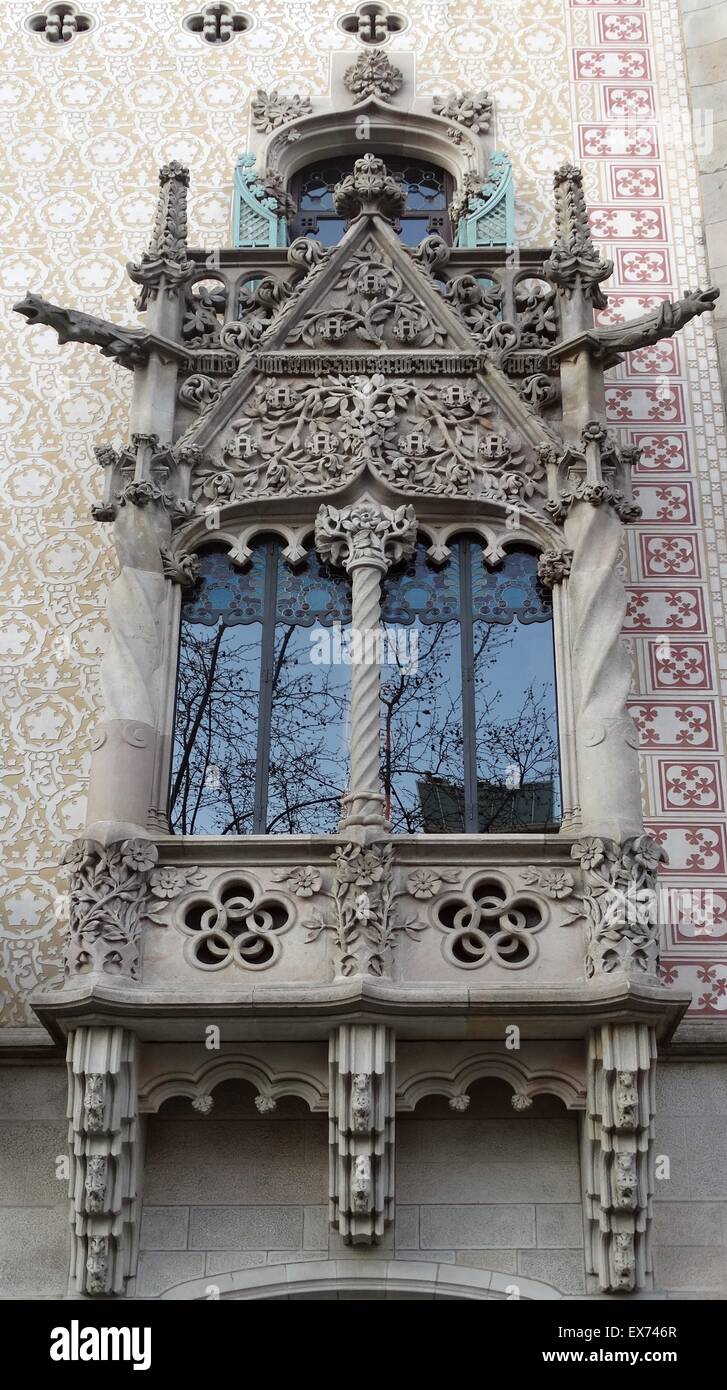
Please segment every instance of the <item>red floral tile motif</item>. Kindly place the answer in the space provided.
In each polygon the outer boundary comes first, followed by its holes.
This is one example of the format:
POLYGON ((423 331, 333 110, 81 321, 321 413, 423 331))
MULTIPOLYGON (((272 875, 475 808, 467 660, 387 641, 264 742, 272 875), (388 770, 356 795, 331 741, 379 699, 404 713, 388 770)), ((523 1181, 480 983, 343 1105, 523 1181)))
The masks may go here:
POLYGON ((630 120, 639 119, 647 119, 654 116, 655 112, 653 90, 649 87, 630 87, 620 86, 604 86, 603 91, 603 114, 607 117, 625 118, 630 120))
POLYGON ((656 689, 711 689, 712 681, 709 647, 706 642, 685 643, 672 641, 668 636, 648 644, 648 658, 652 686, 656 689))
POLYGON ((693 993, 693 1002, 689 1012, 693 1014, 720 1016, 727 1012, 727 964, 717 961, 701 964, 689 959, 676 959, 669 957, 662 962, 660 973, 663 982, 693 993))
POLYGON ((574 75, 577 80, 591 81, 601 79, 650 80, 651 76, 648 51, 641 49, 583 49, 574 51, 574 75))
POLYGON ((716 821, 704 824, 701 820, 699 824, 651 824, 649 832, 666 852, 668 859, 664 872, 668 874, 694 875, 705 874, 725 874, 725 825, 716 821))
POLYGON ((727 947, 727 885, 716 884, 700 889, 697 885, 664 883, 660 885, 659 899, 660 919, 668 924, 671 941, 676 945, 687 943, 694 949, 713 953, 715 946, 723 953, 727 947))
POLYGON ((709 751, 717 751, 714 701, 690 702, 629 700, 629 709, 637 727, 642 750, 653 748, 697 748, 709 751))
POLYGON ((594 239, 609 240, 662 241, 666 239, 665 212, 661 207, 640 208, 591 206, 589 214, 590 229, 594 239))
POLYGON ((642 510, 642 520, 646 522, 653 521, 670 522, 676 524, 692 524, 694 521, 691 485, 687 483, 677 484, 647 484, 643 483, 634 487, 635 498, 642 510))
POLYGON ((656 165, 621 165, 617 164, 610 167, 609 174, 612 198, 622 200, 655 200, 662 198, 662 184, 660 168, 656 165))
POLYGON ((701 574, 701 563, 697 537, 693 535, 656 535, 647 533, 639 536, 642 571, 645 577, 661 578, 670 575, 681 575, 698 578, 701 574))
POLYGON ((682 390, 680 386, 661 384, 653 387, 641 386, 614 386, 606 389, 607 418, 612 424, 639 422, 683 423, 685 418, 682 390))
POLYGON ((701 634, 705 632, 704 596, 701 588, 688 588, 670 589, 660 587, 640 588, 627 587, 627 611, 624 626, 625 630, 633 632, 663 631, 667 633, 674 631, 694 631, 701 634))
POLYGON ((708 810, 713 811, 723 809, 723 794, 720 770, 718 762, 670 762, 659 760, 659 778, 663 810, 670 811, 708 810))
POLYGON ((669 296, 666 291, 648 291, 641 293, 632 291, 616 292, 609 290, 607 306, 595 312, 595 321, 598 326, 611 326, 628 322, 658 308, 669 296))
POLYGON ((629 374, 659 376, 679 375, 680 367, 678 344, 672 340, 663 340, 662 342, 641 348, 626 355, 626 369, 629 374))
POLYGON ((578 138, 581 157, 588 158, 628 157, 635 158, 657 158, 659 154, 658 133, 655 127, 649 123, 624 119, 611 122, 607 124, 583 124, 578 126, 578 138))
POLYGON ((600 42, 615 43, 643 43, 647 41, 646 20, 644 15, 638 14, 608 14, 597 16, 597 31, 600 42))
POLYGON ((671 284, 671 264, 668 250, 655 249, 637 250, 618 249, 616 253, 616 267, 618 279, 625 285, 636 284, 671 284))
POLYGON ((689 442, 686 433, 679 431, 672 432, 664 431, 652 432, 633 430, 631 433, 633 442, 641 449, 640 459, 636 469, 636 473, 648 473, 652 471, 688 472, 690 468, 689 442))

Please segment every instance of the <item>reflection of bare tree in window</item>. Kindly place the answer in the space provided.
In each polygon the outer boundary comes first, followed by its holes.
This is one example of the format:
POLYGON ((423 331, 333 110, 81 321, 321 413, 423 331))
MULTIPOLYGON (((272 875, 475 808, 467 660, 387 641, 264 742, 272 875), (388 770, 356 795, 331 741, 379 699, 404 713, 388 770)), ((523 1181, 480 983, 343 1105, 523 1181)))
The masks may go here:
MULTIPOLYGON (((227 628, 222 622, 212 633, 200 625, 188 625, 181 645, 176 716, 175 758, 170 817, 176 833, 243 834, 253 830, 258 730, 260 647, 260 624, 227 628)), ((277 625, 278 644, 272 675, 267 831, 278 833, 329 833, 337 828, 341 795, 345 789, 346 761, 341 733, 348 699, 340 668, 311 664, 308 629, 277 625)))

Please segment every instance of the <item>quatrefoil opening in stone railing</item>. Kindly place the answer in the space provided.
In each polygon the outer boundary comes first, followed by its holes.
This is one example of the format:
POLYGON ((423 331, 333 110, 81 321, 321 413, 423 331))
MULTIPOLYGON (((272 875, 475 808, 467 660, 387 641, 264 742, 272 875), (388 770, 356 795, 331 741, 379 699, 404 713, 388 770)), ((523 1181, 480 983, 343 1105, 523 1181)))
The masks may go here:
POLYGON ((201 11, 187 16, 183 21, 184 29, 199 36, 206 43, 217 44, 230 42, 238 34, 251 28, 252 21, 248 15, 234 10, 233 6, 221 1, 204 6, 201 11))
POLYGON ((76 5, 71 3, 54 3, 47 6, 45 10, 32 15, 26 19, 25 24, 27 29, 42 36, 45 41, 52 44, 68 44, 78 35, 89 31, 95 25, 92 17, 79 11, 76 5))
POLYGON ((375 0, 369 0, 368 3, 359 4, 354 11, 339 18, 338 27, 344 32, 353 36, 359 42, 367 46, 379 46, 385 43, 393 34, 400 33, 408 27, 408 20, 402 15, 389 11, 386 5, 375 0))
POLYGON ((434 923, 443 934, 442 948, 445 959, 461 969, 476 969, 491 963, 508 970, 524 969, 535 960, 538 950, 535 934, 545 926, 549 918, 549 910, 546 903, 529 894, 514 889, 502 875, 487 874, 476 877, 464 891, 447 893, 433 906, 434 923))
POLYGON ((203 971, 217 971, 234 964, 246 970, 264 970, 276 964, 282 953, 280 936, 292 926, 295 916, 294 906, 282 895, 265 893, 251 875, 235 875, 203 892, 197 892, 180 902, 177 914, 177 926, 187 938, 184 948, 184 957, 189 964, 203 971))

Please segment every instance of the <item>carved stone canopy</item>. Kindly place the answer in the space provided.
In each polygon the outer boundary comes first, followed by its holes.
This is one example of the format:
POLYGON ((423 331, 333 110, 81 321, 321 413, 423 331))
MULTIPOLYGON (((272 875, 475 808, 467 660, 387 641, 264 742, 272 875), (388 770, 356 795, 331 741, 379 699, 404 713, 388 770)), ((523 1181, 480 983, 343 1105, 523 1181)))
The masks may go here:
POLYGON ((353 174, 348 176, 334 188, 333 196, 336 212, 351 219, 363 214, 377 213, 392 220, 405 210, 406 202, 406 192, 388 172, 383 160, 368 152, 355 162, 353 174))

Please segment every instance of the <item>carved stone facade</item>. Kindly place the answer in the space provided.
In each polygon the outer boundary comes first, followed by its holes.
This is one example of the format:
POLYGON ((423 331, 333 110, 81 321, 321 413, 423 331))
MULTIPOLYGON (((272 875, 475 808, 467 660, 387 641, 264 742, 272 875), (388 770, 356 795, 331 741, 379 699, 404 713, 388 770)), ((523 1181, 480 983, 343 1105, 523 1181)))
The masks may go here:
MULTIPOLYGON (((33 341, 86 344, 133 380, 128 442, 100 424, 94 448, 104 487, 91 512, 115 547, 87 812, 63 858, 70 877, 63 977, 33 994, 34 1021, 68 1044, 73 1292, 98 1296, 136 1294, 141 1182, 140 1116, 186 1096, 200 1125, 216 1125, 228 1082, 254 1087, 254 1123, 274 1127, 302 1100, 314 1123, 328 1116, 328 1238, 351 1248, 387 1243, 398 1199, 415 1249, 411 1209, 437 1207, 438 1197, 397 1198, 394 1118, 442 1098, 447 1124, 475 1123, 480 1082, 509 1086, 503 1133, 538 1125, 544 1095, 579 1122, 587 1294, 650 1292, 656 1062, 690 1003, 685 988, 669 989, 660 972, 659 869, 666 864, 668 831, 646 829, 629 654, 622 637, 629 610, 623 560, 626 533, 644 517, 643 454, 654 444, 618 434, 608 373, 713 311, 717 291, 697 289, 622 320, 606 296, 614 262, 600 253, 581 170, 565 163, 556 171, 553 239, 526 237, 514 256, 513 163, 493 142, 508 126, 501 83, 470 89, 459 70, 441 98, 416 65, 409 19, 375 4, 341 17, 328 96, 305 67, 293 89, 267 69, 249 95, 249 147, 236 166, 234 246, 199 248, 187 221, 201 173, 165 151, 149 245, 127 265, 141 320, 131 326, 29 293, 16 306, 33 341), (273 537, 291 576, 310 560, 349 587, 351 627, 364 652, 383 631, 386 585, 424 552, 427 573, 446 577, 462 536, 475 545, 488 583, 518 547, 537 557, 537 600, 552 605, 563 809, 560 824, 540 833, 393 833, 381 772, 381 661, 352 660, 345 731, 348 771, 337 830, 327 834, 173 835, 168 817, 181 606, 198 593, 205 556, 221 554, 244 580, 262 537, 273 537), (390 167, 405 127, 413 156, 447 172, 452 200, 438 232, 409 247, 399 232, 407 188, 390 167), (292 232, 297 174, 340 153, 346 158, 330 198, 345 229, 333 246, 292 232), (211 1027, 221 1029, 216 1051, 189 1041, 211 1027)), ((241 12, 219 5, 187 17, 186 33, 240 54, 251 23, 241 12)), ((305 1214, 322 1248, 319 1193, 305 1214)), ((169 1207, 158 1182, 149 1207, 169 1207)))

